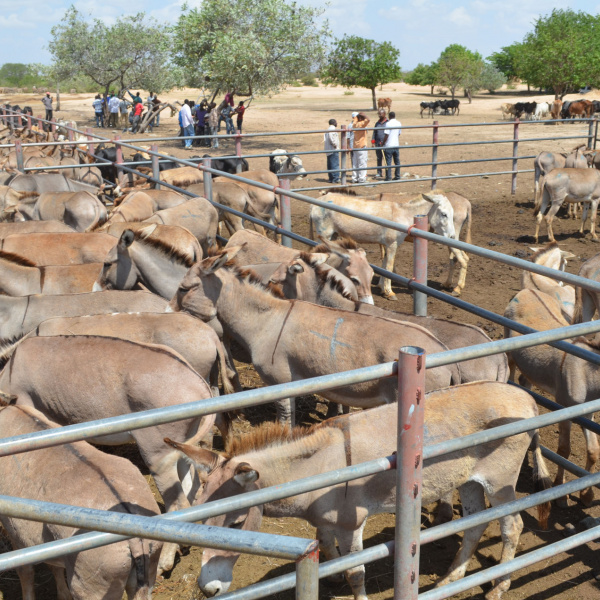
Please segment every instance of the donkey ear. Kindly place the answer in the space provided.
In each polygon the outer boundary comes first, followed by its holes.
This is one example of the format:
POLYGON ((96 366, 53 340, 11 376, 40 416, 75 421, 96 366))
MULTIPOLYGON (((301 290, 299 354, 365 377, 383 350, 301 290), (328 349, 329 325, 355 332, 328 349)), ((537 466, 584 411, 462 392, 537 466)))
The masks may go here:
POLYGON ((311 256, 311 264, 314 266, 320 265, 324 263, 328 260, 329 256, 329 254, 325 253, 312 253, 311 256))
POLYGON ((568 259, 575 258, 576 256, 576 255, 568 251, 560 250, 561 258, 562 258, 566 260, 568 259))
POLYGON ((247 463, 243 462, 236 467, 233 479, 236 483, 242 487, 246 487, 251 484, 255 482, 259 479, 259 473, 255 470, 247 463))
POLYGON ((154 223, 140 229, 138 231, 139 236, 144 239, 148 238, 155 230, 157 228, 158 224, 154 223))
POLYGON ((293 274, 291 275, 296 275, 304 272, 304 268, 302 264, 298 261, 294 260, 288 267, 287 269, 288 273, 293 274))
POLYGON ((134 240, 134 232, 130 229, 128 229, 123 232, 121 236, 118 244, 118 248, 123 251, 130 247, 134 240))
POLYGON ((223 460, 221 456, 209 450, 194 445, 176 442, 168 438, 163 438, 166 444, 179 451, 190 459, 194 464, 198 471, 203 472, 207 475, 211 473, 218 465, 223 460))

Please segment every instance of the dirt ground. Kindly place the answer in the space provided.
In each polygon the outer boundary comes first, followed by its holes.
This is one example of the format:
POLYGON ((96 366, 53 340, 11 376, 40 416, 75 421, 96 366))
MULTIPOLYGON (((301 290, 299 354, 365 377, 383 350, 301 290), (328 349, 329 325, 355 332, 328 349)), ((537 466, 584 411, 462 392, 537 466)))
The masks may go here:
MULTIPOLYGON (((519 174, 516 196, 511 196, 511 175, 483 176, 440 182, 439 188, 455 191, 469 198, 473 207, 473 244, 526 258, 532 254, 534 223, 532 206, 533 174, 519 174)), ((273 97, 253 101, 244 119, 244 132, 307 131, 326 128, 329 118, 336 118, 340 124, 349 122, 351 111, 362 110, 375 122, 368 90, 354 90, 351 95, 341 88, 292 87, 273 97)), ((600 597, 594 575, 600 573, 598 546, 595 542, 515 573, 507 599, 560 600, 587 600, 600 597)), ((520 270, 472 256, 462 299, 500 314, 520 287, 520 270)), ((553 508, 549 531, 539 531, 533 510, 523 514, 525 526, 519 545, 519 554, 562 539, 565 524, 576 525, 587 515, 600 517, 599 502, 587 510, 575 498, 570 509, 553 508)), ((524 90, 509 90, 496 94, 475 96, 471 105, 461 97, 461 116, 436 116, 441 125, 457 123, 488 123, 501 121, 500 103, 524 99, 550 101, 552 96, 526 95, 524 90)), ((200 567, 201 551, 193 548, 176 566, 171 575, 158 583, 152 596, 157 600, 190 600, 200 597, 194 582, 200 567)), ((393 109, 404 127, 431 125, 432 119, 419 117, 419 102, 431 100, 427 89, 392 83, 377 94, 393 99, 393 109)), ((460 536, 454 536, 421 549, 421 591, 430 588, 449 566, 459 545, 460 536)), ((322 149, 323 134, 299 133, 287 136, 243 139, 244 153, 267 153, 277 148, 300 152, 322 149)), ((232 590, 291 571, 294 566, 281 560, 244 556, 237 562, 232 590)), ((561 246, 575 254, 567 269, 576 274, 583 262, 600 251, 590 238, 577 236, 578 222, 559 217, 554 233, 561 246)), ((512 139, 514 125, 441 128, 439 143, 512 139)), ((512 156, 512 143, 439 147, 438 161, 512 156)), ((366 566, 367 592, 371 600, 382 600, 393 597, 393 562, 389 559, 366 566)), ((489 526, 469 567, 469 573, 496 564, 500 556, 499 527, 496 521, 489 526)), ((92 95, 62 96, 62 111, 55 116, 76 121, 81 128, 93 126, 92 95)), ((547 124, 522 124, 519 138, 587 136, 587 124, 547 124)), ((429 314, 481 325, 494 340, 503 336, 500 327, 430 298, 429 314)), ((412 176, 430 176, 430 167, 401 167, 412 174, 403 183, 358 189, 363 195, 383 191, 421 192, 430 189, 430 184, 412 176)), ((393 539, 394 516, 380 515, 369 520, 364 535, 365 547, 393 539)), ((508 171, 511 163, 507 160, 439 166, 438 175, 508 171)), ((265 519, 262 531, 313 538, 315 530, 300 520, 265 519)), ((446 277, 447 249, 430 243, 429 284, 437 289, 446 277)), ((578 139, 520 142, 519 156, 536 155, 540 150, 567 151, 579 143, 578 139)), ((298 401, 299 423, 310 423, 322 418, 326 408, 313 396, 298 401)), ((392 309, 410 311, 413 299, 404 289, 395 287, 398 302, 385 301, 374 287, 375 303, 392 309)), ((293 231, 308 235, 308 205, 293 200, 293 231)), ((53 600, 56 596, 49 570, 38 568, 38 600, 53 600)), ((0 575, 0 589, 6 600, 21 598, 16 573, 11 572, 0 575)), ((432 129, 404 129, 401 140, 404 145, 431 144, 432 129)), ((275 414, 270 407, 249 410, 236 427, 242 431, 275 414)), ((397 252, 396 272, 410 278, 412 267, 412 245, 406 245, 397 252)), ((431 148, 401 149, 402 165, 430 161, 431 148)), ((163 116, 159 128, 144 136, 150 144, 153 137, 177 134, 177 117, 163 116)), ((572 461, 581 466, 585 465, 585 447, 580 429, 574 428, 572 461)), ((321 598, 351 597, 349 586, 321 583, 321 598)), ((204 153, 183 151, 178 142, 161 142, 161 149, 181 157, 204 153)), ((532 492, 530 468, 523 468, 517 492, 521 495, 532 492)), ((326 169, 324 155, 303 157, 307 171, 326 169)), ((543 443, 555 451, 557 444, 557 425, 542 430, 543 443)), ((293 183, 292 188, 326 186, 326 174, 293 183)), ((32 104, 35 114, 43 114, 37 96, 10 97, 11 103, 32 104)), ((250 367, 242 370, 243 385, 254 388, 261 384, 250 367)), ((456 596, 460 598, 479 598, 490 589, 488 585, 456 596)), ((165 96, 171 100, 197 97, 197 91, 187 90, 165 96)), ((234 144, 227 140, 214 155, 234 154, 234 144)), ((251 168, 268 167, 268 158, 250 159, 251 168)), ((379 263, 378 248, 367 248, 372 262, 379 263)), ((293 591, 276 594, 283 600, 292 600, 293 591)), ((522 160, 519 169, 532 168, 532 160, 522 160)), ((100 134, 111 136, 118 132, 100 130, 100 134)), ((369 166, 375 165, 375 156, 369 155, 369 166)), ((424 510, 423 527, 429 523, 424 510)), ((455 512, 458 516, 460 505, 455 502, 455 512)), ((600 97, 592 91, 590 98, 600 97)))

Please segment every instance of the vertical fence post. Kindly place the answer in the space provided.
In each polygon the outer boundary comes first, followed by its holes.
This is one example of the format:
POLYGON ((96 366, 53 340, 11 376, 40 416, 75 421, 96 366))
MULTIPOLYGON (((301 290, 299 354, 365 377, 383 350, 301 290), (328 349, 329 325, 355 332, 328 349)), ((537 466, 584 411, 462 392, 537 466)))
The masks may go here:
POLYGON ((596 120, 597 119, 593 118, 589 120, 588 127, 588 136, 587 147, 588 149, 592 149, 593 145, 594 135, 594 127, 596 120))
POLYGON ((88 141, 88 154, 90 155, 94 155, 95 153, 95 147, 93 143, 91 143, 94 138, 92 136, 92 129, 90 128, 86 128, 86 134, 88 141))
MULTIPOLYGON (((160 183, 158 183, 160 180, 160 176, 159 157, 155 155, 151 155, 152 165, 152 176, 156 181, 155 185, 155 189, 161 189, 160 183)), ((151 144, 151 152, 158 152, 158 144, 151 144)))
MULTIPOLYGON (((207 171, 203 171, 203 175, 204 195, 207 200, 211 201, 213 200, 212 187, 212 173, 207 171)), ((211 158, 207 157, 202 159, 202 164, 204 167, 211 168, 211 158)))
POLYGON ((520 120, 516 117, 514 123, 513 149, 512 174, 511 191, 511 195, 515 195, 517 186, 518 154, 519 127, 520 120))
MULTIPOLYGON (((280 227, 291 232, 292 229, 291 216, 291 199, 287 196, 279 193, 280 219, 280 227)), ((279 178, 279 187, 284 190, 290 190, 290 178, 279 178)), ((281 245, 291 248, 292 246, 292 239, 282 234, 281 245)))
POLYGON ((396 465, 397 472, 396 495, 396 514, 394 572, 394 600, 417 600, 418 595, 419 573, 422 472, 425 375, 425 351, 417 347, 408 346, 400 348, 398 366, 398 435, 396 465))
POLYGON ((439 127, 439 123, 437 120, 433 122, 432 162, 432 168, 431 175, 432 179, 431 184, 431 188, 432 190, 436 189, 437 183, 437 166, 438 144, 439 127))
POLYGON ((4 106, 2 109, 2 119, 1 119, 3 124, 5 125, 7 123, 6 114, 6 110, 4 106))
POLYGON ((44 123, 42 122, 42 118, 39 114, 37 118, 37 125, 39 130, 40 126, 42 131, 46 131, 46 123, 44 123))
POLYGON ((117 175, 117 186, 120 185, 123 173, 123 170, 118 166, 124 163, 123 158, 122 148, 119 142, 121 137, 117 135, 114 137, 114 141, 116 149, 116 159, 115 164, 117 175))
POLYGON ((69 128, 67 131, 67 136, 69 141, 74 141, 74 133, 71 128, 72 126, 72 122, 69 122, 68 126, 69 128))
POLYGON ((24 163, 23 154, 22 143, 21 139, 17 138, 14 141, 16 157, 17 169, 19 172, 24 173, 24 163))
POLYGON ((241 159, 242 155, 242 140, 241 142, 242 134, 238 131, 235 138, 235 142, 236 154, 239 158, 239 159, 236 165, 236 173, 242 173, 242 163, 241 159))
MULTIPOLYGON (((428 244, 427 240, 418 237, 414 237, 413 252, 413 280, 424 285, 427 284, 428 253, 428 244)), ((427 316, 427 294, 413 289, 413 311, 416 316, 427 316)), ((414 227, 425 231, 429 230, 428 218, 425 214, 414 217, 414 227)))
POLYGON ((594 134, 593 149, 595 150, 597 146, 598 128, 598 119, 595 118, 595 129, 594 134))
POLYGON ((318 600, 319 584, 318 571, 319 563, 319 552, 318 547, 296 561, 296 600, 318 600))
POLYGON ((32 126, 32 121, 31 116, 28 112, 27 117, 27 124, 26 126, 28 130, 31 130, 32 126))
POLYGON ((341 148, 342 152, 339 153, 340 158, 339 162, 341 173, 341 185, 345 186, 347 182, 346 166, 347 160, 347 133, 345 125, 341 125, 341 148))
POLYGON ((51 121, 50 129, 53 134, 56 134, 56 119, 53 117, 51 121))

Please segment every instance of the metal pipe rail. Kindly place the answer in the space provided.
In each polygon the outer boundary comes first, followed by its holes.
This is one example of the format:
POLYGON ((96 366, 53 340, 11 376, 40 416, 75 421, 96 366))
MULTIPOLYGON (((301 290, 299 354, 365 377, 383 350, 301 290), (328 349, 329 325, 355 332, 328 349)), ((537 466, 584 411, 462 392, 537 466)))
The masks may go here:
POLYGON ((199 546, 288 559, 297 559, 315 550, 318 546, 318 542, 314 540, 216 527, 210 527, 193 523, 177 522, 145 516, 47 502, 0 495, 0 515, 40 522, 51 523, 78 528, 102 531, 134 537, 139 537, 188 545, 199 546))
MULTIPOLYGON (((323 488, 329 486, 348 482, 378 473, 394 469, 396 465, 396 456, 390 456, 383 458, 296 480, 275 486, 261 489, 235 496, 194 506, 190 508, 163 514, 152 518, 181 522, 197 522, 232 511, 244 509, 323 488)), ((26 565, 49 560, 67 554, 91 549, 128 539, 129 537, 112 533, 87 533, 76 536, 6 553, 0 554, 0 572, 26 565)))
MULTIPOLYGON (((108 418, 27 434, 0 439, 0 457, 28 451, 135 429, 139 429, 165 423, 272 402, 290 397, 299 396, 396 375, 398 363, 391 362, 373 366, 270 386, 188 403, 184 405, 161 408, 108 418)), ((555 329, 433 354, 426 357, 426 368, 432 368, 494 354, 533 346, 579 335, 600 332, 600 321, 593 321, 555 329)), ((584 405, 564 409, 538 418, 548 420, 548 425, 566 418, 588 414, 598 409, 592 401, 584 405)), ((435 457, 441 453, 434 445, 435 457)))

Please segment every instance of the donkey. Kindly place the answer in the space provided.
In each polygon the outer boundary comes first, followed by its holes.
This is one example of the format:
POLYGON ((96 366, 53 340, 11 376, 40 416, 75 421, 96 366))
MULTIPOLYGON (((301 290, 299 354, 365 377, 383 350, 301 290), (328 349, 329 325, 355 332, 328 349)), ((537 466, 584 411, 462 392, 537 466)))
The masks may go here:
POLYGON ((59 221, 30 221, 8 222, 0 222, 0 240, 2 240, 10 235, 32 233, 73 233, 76 231, 69 226, 59 221))
MULTIPOLYGON (((212 502, 250 491, 333 470, 392 454, 397 444, 397 404, 391 404, 329 420, 310 429, 289 429, 267 424, 231 444, 224 457, 207 450, 165 440, 171 446, 186 454, 199 470, 206 474, 207 482, 196 503, 212 502)), ((362 550, 362 533, 369 515, 395 511, 395 474, 392 470, 351 482, 207 519, 208 525, 258 531, 263 516, 307 519, 316 528, 321 547, 327 559, 337 558, 336 539, 342 555, 362 550)), ((464 516, 484 510, 486 494, 493 507, 515 500, 515 488, 523 460, 532 443, 536 489, 545 489, 551 485, 541 452, 538 433, 529 431, 513 437, 475 447, 425 462, 423 466, 422 505, 431 503, 459 488, 464 516)), ((425 400, 425 445, 467 435, 505 424, 538 416, 536 404, 526 392, 503 383, 477 382, 428 393, 425 400)), ((233 567, 240 554, 205 548, 198 583, 203 593, 210 597, 227 591, 231 583, 233 567)), ((487 523, 465 531, 461 547, 447 573, 437 584, 441 585, 462 578, 487 523)), ((519 513, 500 518, 503 542, 501 563, 511 560, 515 554, 523 524, 519 513)), ((364 582, 365 567, 361 565, 347 570, 345 574, 356 600, 367 600, 364 582)), ((499 578, 486 597, 490 600, 498 600, 511 584, 507 574, 499 578)), ((537 508, 540 525, 545 528, 551 506, 547 503, 537 508)))
MULTIPOLYGON (((18 397, 18 405, 32 406, 60 424, 64 425, 108 418, 145 410, 180 405, 213 397, 208 384, 180 356, 164 346, 138 343, 120 339, 97 336, 76 336, 28 337, 18 346, 0 375, 0 390, 18 397)), ((168 449, 160 442, 166 435, 195 445, 210 434, 215 419, 214 415, 195 418, 94 438, 96 444, 114 445, 135 442, 169 511, 190 507, 188 495, 199 483, 194 473, 187 472, 177 453, 168 449)), ((176 548, 174 544, 165 544, 159 566, 161 572, 173 566, 176 548)))
MULTIPOLYGON (((407 226, 411 226, 416 215, 427 214, 431 228, 440 235, 455 239, 455 230, 453 220, 453 207, 445 196, 434 193, 423 195, 402 205, 392 202, 371 202, 342 194, 328 193, 321 200, 363 213, 392 221, 407 226)), ((312 206, 310 214, 310 234, 313 238, 313 228, 318 236, 329 239, 335 234, 351 238, 360 243, 375 243, 386 247, 382 265, 385 270, 393 271, 397 248, 406 238, 408 234, 368 222, 317 206, 312 206)), ((396 300, 389 279, 381 277, 379 283, 384 297, 390 300, 396 300)))
MULTIPOLYGON (((600 311, 600 294, 577 286, 575 289, 576 296, 573 323, 587 322, 592 320, 597 310, 600 311)), ((584 262, 579 271, 578 276, 587 278, 592 281, 598 282, 600 273, 600 254, 598 254, 584 262)))
MULTIPOLYGON (((561 311, 563 318, 570 323, 573 321, 575 302, 575 287, 568 285, 563 285, 563 283, 548 277, 524 270, 522 276, 521 285, 522 289, 529 289, 538 290, 555 298, 561 306, 561 311)), ((538 264, 564 272, 566 268, 567 260, 576 256, 572 253, 567 251, 561 250, 555 241, 542 248, 529 248, 535 253, 532 257, 531 262, 538 264)))
MULTIPOLYGON (((104 453, 84 441, 80 441, 8 457, 0 458, 0 494, 29 498, 42 501, 72 504, 78 506, 144 516, 157 516, 160 511, 151 491, 139 470, 127 459, 104 453)), ((162 542, 134 538, 112 544, 108 550, 103 547, 66 555, 52 560, 50 566, 56 582, 58 598, 77 600, 121 600, 125 591, 129 600, 149 600, 155 580, 162 542)), ((0 520, 14 548, 21 549, 75 536, 81 531, 76 528, 0 516, 0 520)), ((53 429, 58 426, 35 408, 21 405, 11 405, 0 409, 0 438, 53 429)), ((24 599, 34 599, 34 566, 29 565, 17 568, 24 599)))
MULTIPOLYGON (((518 382, 527 387, 535 385, 554 397, 560 405, 567 407, 600 397, 600 371, 596 365, 547 345, 542 345, 509 352, 509 362, 511 369, 511 379, 514 380, 515 366, 522 372, 518 382)), ((561 304, 554 298, 540 291, 526 289, 519 292, 507 306, 504 316, 540 331, 569 325, 562 315, 561 304)), ((600 455, 600 448, 596 434, 582 428, 585 437, 587 449, 586 471, 592 472, 600 455)), ((570 452, 570 436, 571 422, 564 421, 559 424, 559 440, 558 453, 568 459, 570 452)), ((599 353, 597 340, 592 344, 582 337, 571 342, 576 345, 592 352, 599 353)), ((581 492, 581 499, 585 506, 591 505, 594 495, 593 487, 581 492)), ((554 484, 559 485, 564 482, 564 469, 559 467, 554 484)), ((505 337, 514 337, 520 334, 505 329, 505 337)), ((562 499, 561 504, 566 507, 566 499, 562 499)))
MULTIPOLYGON (((256 275, 229 262, 240 251, 239 247, 226 249, 194 265, 185 276, 167 310, 183 310, 205 321, 218 317, 226 334, 235 339, 250 356, 255 369, 266 384, 271 385, 348 370, 395 360, 398 348, 409 342, 434 352, 443 352, 448 348, 430 333, 417 325, 396 322, 324 307, 304 302, 284 300, 265 287, 256 275)), ((369 407, 396 401, 396 387, 394 381, 382 380, 325 391, 322 395, 331 401, 350 406, 369 407)), ((456 364, 441 368, 427 373, 427 389, 435 389, 460 382, 460 370, 456 364)), ((292 417, 289 405, 278 403, 278 419, 289 423, 292 417)))

